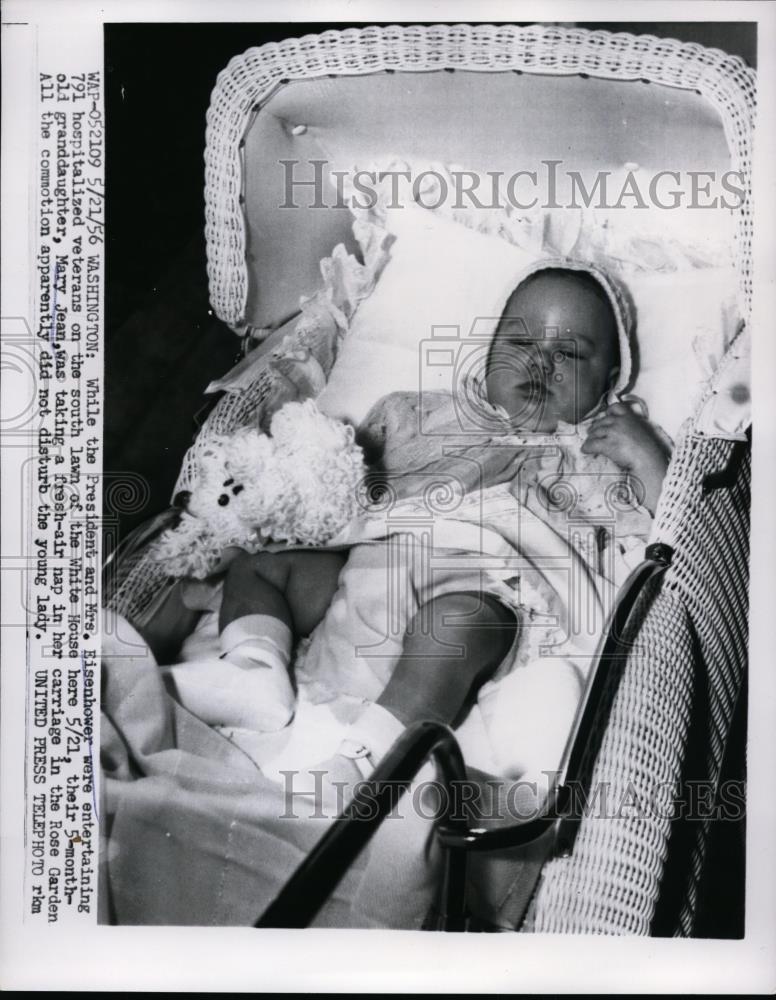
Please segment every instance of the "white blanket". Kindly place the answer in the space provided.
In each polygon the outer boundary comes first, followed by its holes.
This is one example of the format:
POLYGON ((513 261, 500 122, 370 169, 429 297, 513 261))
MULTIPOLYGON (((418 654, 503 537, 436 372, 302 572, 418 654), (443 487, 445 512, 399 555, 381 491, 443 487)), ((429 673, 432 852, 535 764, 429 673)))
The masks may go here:
MULTIPOLYGON (((583 690, 584 681, 616 588, 594 565, 598 542, 594 525, 570 521, 567 536, 520 505, 505 484, 461 498, 452 512, 430 515, 428 497, 398 501, 389 511, 362 517, 347 540, 352 546, 337 595, 297 662, 298 703, 292 724, 279 735, 231 731, 230 736, 258 762, 289 770, 317 764, 334 754, 348 724, 381 693, 398 658, 408 617, 432 595, 457 590, 485 589, 516 609, 521 627, 514 649, 493 679, 481 688, 477 701, 456 732, 468 764, 492 774, 529 779, 557 767, 583 690)), ((215 660, 219 655, 216 610, 209 610, 183 647, 182 660, 215 660)), ((625 555, 640 557, 640 546, 625 555)))

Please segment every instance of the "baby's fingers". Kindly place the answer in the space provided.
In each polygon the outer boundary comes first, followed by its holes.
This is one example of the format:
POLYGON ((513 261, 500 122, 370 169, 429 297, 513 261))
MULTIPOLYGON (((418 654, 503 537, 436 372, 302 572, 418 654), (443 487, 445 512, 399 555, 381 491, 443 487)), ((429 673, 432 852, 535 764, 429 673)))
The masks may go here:
POLYGON ((594 433, 603 429, 610 429, 616 425, 616 419, 611 417, 603 416, 595 419, 590 425, 587 433, 594 433))
POLYGON ((612 422, 595 423, 591 425, 586 436, 586 439, 608 436, 609 435, 616 432, 616 425, 612 422))
POLYGON ((605 447, 609 439, 604 431, 599 433, 589 433, 581 447, 581 451, 587 454, 600 454, 605 447))

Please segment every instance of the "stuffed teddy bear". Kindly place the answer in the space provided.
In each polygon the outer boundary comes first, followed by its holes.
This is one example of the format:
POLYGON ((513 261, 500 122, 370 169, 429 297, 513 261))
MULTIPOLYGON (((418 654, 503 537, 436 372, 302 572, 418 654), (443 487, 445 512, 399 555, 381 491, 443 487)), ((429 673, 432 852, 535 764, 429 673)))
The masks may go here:
POLYGON ((235 545, 255 553, 272 541, 314 546, 327 543, 348 525, 359 509, 359 495, 367 472, 361 448, 355 443, 353 427, 321 413, 312 399, 287 403, 272 416, 268 435, 252 427, 243 427, 232 434, 210 438, 197 457, 199 472, 176 527, 165 532, 154 545, 154 557, 163 563, 171 576, 203 579, 216 571, 225 548, 235 545))

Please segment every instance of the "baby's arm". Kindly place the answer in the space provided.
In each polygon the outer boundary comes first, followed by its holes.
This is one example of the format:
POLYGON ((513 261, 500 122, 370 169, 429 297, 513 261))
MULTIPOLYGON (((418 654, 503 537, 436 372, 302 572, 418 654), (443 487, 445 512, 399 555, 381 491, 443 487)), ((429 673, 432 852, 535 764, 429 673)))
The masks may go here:
POLYGON ((623 403, 616 403, 607 409, 605 413, 591 423, 586 440, 582 446, 583 452, 607 457, 637 480, 636 488, 640 491, 639 501, 654 515, 670 457, 670 450, 657 428, 646 419, 636 413, 632 407, 623 403))

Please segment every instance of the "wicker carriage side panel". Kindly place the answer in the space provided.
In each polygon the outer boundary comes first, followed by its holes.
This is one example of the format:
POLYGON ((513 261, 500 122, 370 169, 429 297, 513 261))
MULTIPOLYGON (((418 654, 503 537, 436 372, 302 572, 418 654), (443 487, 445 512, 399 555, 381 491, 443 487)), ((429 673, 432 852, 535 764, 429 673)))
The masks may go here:
POLYGON ((693 932, 709 834, 708 814, 688 819, 687 843, 681 841, 671 817, 673 796, 684 802, 688 781, 702 781, 712 788, 717 784, 735 705, 741 691, 747 662, 748 548, 750 457, 746 444, 703 438, 688 432, 675 451, 658 511, 652 538, 674 546, 674 560, 640 626, 638 607, 634 615, 634 647, 626 662, 592 774, 592 790, 605 790, 610 803, 636 801, 635 814, 601 821, 595 813, 583 820, 572 857, 548 863, 534 901, 532 921, 523 930, 595 933, 648 934, 665 887, 661 884, 669 858, 674 863, 668 871, 679 883, 668 888, 675 901, 670 932, 690 936, 693 932), (708 477, 727 471, 732 479, 716 489, 707 490, 708 477), (681 857, 673 848, 678 839, 681 857))
POLYGON ((636 609, 635 622, 626 639, 634 645, 621 673, 610 680, 616 688, 601 747, 592 769, 587 813, 581 824, 571 857, 554 859, 546 866, 532 906, 533 916, 523 931, 648 935, 659 892, 671 822, 673 799, 685 751, 691 708, 694 663, 691 632, 682 603, 671 595, 661 594, 654 598, 647 594, 636 609))
MULTIPOLYGON (((696 772, 692 778, 717 786, 733 715, 744 684, 748 661, 749 530, 751 489, 751 452, 748 443, 716 440, 688 434, 673 463, 675 468, 662 494, 654 536, 676 547, 671 575, 665 581, 665 589, 681 600, 688 614, 696 641, 700 685, 697 696, 701 741, 694 754, 696 772)), ((692 935, 697 916, 698 891, 704 868, 710 820, 706 815, 690 823, 689 838, 691 843, 675 933, 692 935)))

